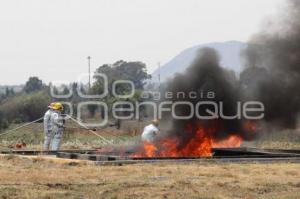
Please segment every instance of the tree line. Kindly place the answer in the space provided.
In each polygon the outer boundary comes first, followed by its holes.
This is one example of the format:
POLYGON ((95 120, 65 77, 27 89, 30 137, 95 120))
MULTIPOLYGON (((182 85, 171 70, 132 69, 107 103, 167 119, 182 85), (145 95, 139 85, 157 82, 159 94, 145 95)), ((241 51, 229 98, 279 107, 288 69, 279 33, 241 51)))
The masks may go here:
MULTIPOLYGON (((20 92, 16 92, 11 88, 6 88, 5 93, 0 96, 0 130, 8 128, 10 124, 15 123, 29 122, 42 117, 49 103, 53 101, 60 101, 50 96, 50 88, 51 82, 48 86, 40 79, 37 77, 30 77, 20 92)), ((100 73, 105 74, 108 78, 108 95, 101 101, 105 101, 109 105, 118 100, 112 93, 112 86, 114 81, 119 80, 129 80, 133 82, 136 90, 133 97, 125 100, 135 101, 140 100, 140 93, 143 91, 146 81, 152 77, 147 73, 146 66, 143 62, 135 61, 137 62, 128 62, 121 60, 111 64, 106 64, 102 65, 96 69, 95 74, 100 73)), ((89 90, 84 90, 82 91, 91 94, 103 93, 103 79, 94 74, 94 82, 89 90)), ((82 85, 75 82, 70 84, 73 91, 73 95, 70 98, 66 100, 72 103, 74 107, 73 109, 76 111, 76 105, 84 99, 81 99, 77 92, 77 87, 82 85)), ((125 84, 121 84, 116 88, 119 95, 126 94, 130 88, 125 84)), ((95 114, 97 107, 91 105, 87 108, 92 117, 95 114)), ((61 94, 68 93, 68 89, 64 89, 61 94)))

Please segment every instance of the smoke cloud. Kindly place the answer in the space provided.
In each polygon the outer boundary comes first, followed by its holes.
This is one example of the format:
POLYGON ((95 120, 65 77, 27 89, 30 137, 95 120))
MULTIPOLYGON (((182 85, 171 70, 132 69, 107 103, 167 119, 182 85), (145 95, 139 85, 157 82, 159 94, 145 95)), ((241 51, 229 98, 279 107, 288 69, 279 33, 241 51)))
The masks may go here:
MULTIPOLYGON (((178 96, 174 95, 173 100, 172 98, 173 103, 181 101, 189 101, 195 108, 197 103, 206 101, 215 102, 219 105, 221 101, 223 105, 218 107, 223 114, 227 116, 236 116, 238 112, 238 102, 241 101, 239 85, 233 72, 220 67, 219 62, 219 55, 213 48, 204 48, 199 50, 197 58, 194 61, 184 74, 177 74, 174 79, 168 82, 165 92, 170 92, 174 94, 181 93, 185 94, 178 96), (192 92, 197 93, 191 97, 188 95, 192 92), (213 93, 213 97, 209 95, 213 93)), ((175 137, 178 142, 178 147, 184 148, 195 138, 200 140, 205 138, 198 135, 197 136, 199 128, 203 128, 208 137, 216 141, 227 139, 229 136, 233 135, 238 136, 245 140, 252 140, 255 136, 254 132, 250 133, 249 129, 245 128, 244 120, 236 118, 234 119, 223 119, 221 116, 215 119, 201 120, 195 115, 190 119, 176 119, 169 115, 164 115, 164 120, 172 120, 171 129, 167 132, 167 137, 175 137)), ((176 115, 185 116, 190 114, 190 107, 185 105, 175 107, 176 115)), ((208 115, 207 110, 213 110, 216 108, 209 104, 208 104, 198 107, 199 114, 203 116, 208 115)))
POLYGON ((299 21, 300 17, 300 1, 296 0, 289 0, 285 11, 283 12, 286 13, 277 20, 269 21, 266 28, 261 32, 254 36, 245 52, 245 56, 247 61, 247 67, 241 74, 240 82, 242 86, 246 98, 251 98, 262 101, 265 106, 265 121, 270 127, 270 125, 282 128, 295 128, 296 126, 300 110, 300 25, 299 21))

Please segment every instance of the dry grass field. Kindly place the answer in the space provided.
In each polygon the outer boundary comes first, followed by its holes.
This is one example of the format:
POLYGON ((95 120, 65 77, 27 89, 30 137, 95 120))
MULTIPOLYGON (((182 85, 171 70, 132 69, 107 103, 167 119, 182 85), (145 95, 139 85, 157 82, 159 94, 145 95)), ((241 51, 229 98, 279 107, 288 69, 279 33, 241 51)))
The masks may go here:
MULTIPOLYGON (((46 160, 40 157, 33 159, 8 155, 10 156, 0 156, 0 198, 28 198, 45 198, 49 199, 53 198, 134 198, 200 198, 211 199, 215 198, 272 199, 282 198, 293 199, 300 199, 300 164, 285 163, 263 164, 235 164, 193 163, 185 164, 181 163, 173 164, 168 163, 118 166, 96 166, 86 162, 46 160)), ((281 132, 264 135, 259 139, 252 142, 244 142, 243 146, 266 148, 287 148, 300 149, 300 134, 298 130, 294 132, 281 132)), ((43 138, 40 124, 10 135, 1 137, 0 148, 5 149, 8 145, 12 146, 20 140, 25 142, 28 148, 41 149, 43 138)), ((62 149, 82 148, 90 148, 102 146, 100 141, 93 135, 83 130, 67 130, 64 135, 62 149)), ((114 139, 114 144, 118 146, 131 145, 139 140, 139 135, 128 126, 120 131, 110 128, 96 131, 108 139, 114 139)))
POLYGON ((84 162, 78 162, 46 160, 42 158, 31 159, 14 156, 0 156, 0 198, 40 198, 122 198, 229 198, 242 198, 246 199, 257 198, 267 199, 272 198, 281 198, 296 199, 300 198, 300 164, 285 163, 271 164, 217 164, 209 163, 169 164, 166 163, 154 164, 115 166, 97 166, 84 162))

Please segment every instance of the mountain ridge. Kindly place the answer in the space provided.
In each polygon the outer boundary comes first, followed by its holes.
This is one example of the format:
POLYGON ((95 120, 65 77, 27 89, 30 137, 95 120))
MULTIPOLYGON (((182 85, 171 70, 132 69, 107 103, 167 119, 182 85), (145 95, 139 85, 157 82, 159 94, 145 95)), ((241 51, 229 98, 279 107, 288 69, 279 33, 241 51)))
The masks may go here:
POLYGON ((174 74, 183 72, 192 62, 196 56, 196 52, 200 49, 206 47, 214 48, 220 55, 220 65, 225 68, 235 71, 236 73, 240 73, 242 69, 243 61, 241 56, 241 52, 247 47, 247 44, 243 42, 237 41, 231 40, 233 41, 220 42, 216 42, 197 45, 186 49, 182 51, 167 63, 160 67, 160 69, 156 69, 152 74, 152 82, 158 82, 158 77, 160 72, 160 78, 162 82, 167 80, 168 78, 172 78, 174 74))

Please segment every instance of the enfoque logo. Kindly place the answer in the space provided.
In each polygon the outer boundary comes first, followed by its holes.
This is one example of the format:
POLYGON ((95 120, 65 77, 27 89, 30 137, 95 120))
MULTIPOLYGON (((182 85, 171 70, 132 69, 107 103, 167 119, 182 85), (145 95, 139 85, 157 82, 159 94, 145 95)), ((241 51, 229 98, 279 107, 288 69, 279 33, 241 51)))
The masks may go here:
MULTIPOLYGON (((102 93, 98 93, 93 95, 84 93, 82 81, 89 74, 82 74, 78 79, 76 91, 82 101, 77 104, 76 110, 77 120, 82 122, 85 126, 92 127, 102 127, 108 125, 109 110, 113 119, 128 120, 141 118, 141 110, 145 110, 145 107, 150 108, 153 112, 153 118, 158 119, 162 118, 164 112, 168 112, 173 119, 182 120, 192 119, 196 117, 200 120, 212 120, 220 118, 226 120, 240 119, 255 120, 259 120, 264 118, 264 113, 265 109, 264 104, 258 101, 236 102, 236 113, 233 115, 224 115, 224 102, 215 102, 215 93, 211 91, 204 94, 200 92, 199 97, 196 92, 185 93, 181 92, 178 93, 164 92, 164 101, 157 97, 148 101, 150 94, 157 93, 161 96, 161 92, 155 92, 143 91, 141 95, 142 100, 133 102, 126 100, 134 97, 136 91, 134 82, 127 80, 117 80, 112 83, 111 88, 112 97, 120 100, 113 103, 110 110, 108 104, 103 99, 108 96, 109 91, 108 78, 105 74, 97 73, 93 76, 102 79, 102 93), (84 110, 89 106, 94 106, 100 112, 102 119, 92 123, 88 122, 83 123, 84 110), (201 100, 197 103, 193 103, 188 100, 173 101, 174 96, 183 96, 183 93, 189 99, 194 99, 205 97, 206 100, 201 100), (126 94, 118 94, 117 88, 122 85, 126 85, 127 90, 126 94), (185 107, 189 110, 187 114, 183 115, 177 113, 177 108, 185 107), (125 112, 128 114, 123 114, 125 112)), ((52 97, 61 100, 61 103, 65 106, 68 111, 68 115, 72 117, 74 116, 74 105, 68 100, 74 95, 72 85, 65 81, 53 81, 50 87, 50 92, 52 97), (68 89, 68 93, 58 94, 56 85, 64 85, 64 91, 68 89)))

